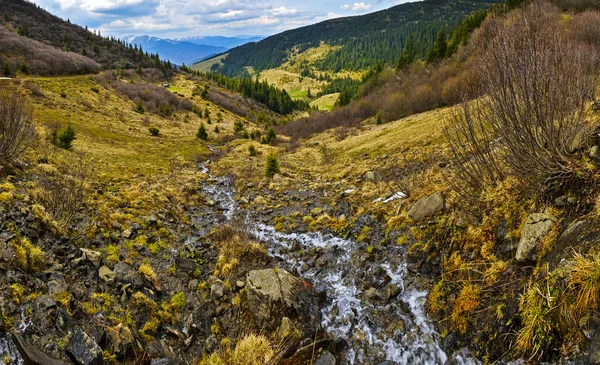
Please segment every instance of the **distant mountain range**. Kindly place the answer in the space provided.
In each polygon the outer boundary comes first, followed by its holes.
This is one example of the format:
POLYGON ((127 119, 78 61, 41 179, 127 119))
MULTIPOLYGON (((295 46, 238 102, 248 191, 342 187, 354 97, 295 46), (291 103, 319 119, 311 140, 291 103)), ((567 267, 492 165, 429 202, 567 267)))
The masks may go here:
POLYGON ((162 59, 169 60, 173 63, 180 65, 183 64, 190 65, 194 63, 213 56, 217 54, 225 52, 231 48, 240 46, 250 42, 256 42, 261 40, 265 37, 238 37, 206 36, 188 37, 172 39, 164 39, 145 35, 139 36, 130 35, 123 38, 124 41, 129 44, 135 44, 142 47, 144 51, 151 53, 158 53, 162 59))

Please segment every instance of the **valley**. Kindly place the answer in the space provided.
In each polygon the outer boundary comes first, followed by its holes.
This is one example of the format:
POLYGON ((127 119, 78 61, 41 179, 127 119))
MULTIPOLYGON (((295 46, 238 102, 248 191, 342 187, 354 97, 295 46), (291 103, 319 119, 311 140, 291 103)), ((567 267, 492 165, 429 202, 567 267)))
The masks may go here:
POLYGON ((364 15, 328 20, 234 47, 216 58, 181 67, 143 46, 99 34, 50 14, 39 6, 20 0, 0 0, 5 11, 0 23, 0 175, 0 362, 9 365, 187 364, 208 365, 600 364, 598 307, 600 303, 599 217, 600 139, 600 7, 592 2, 572 0, 492 2, 435 0, 406 4, 364 15))

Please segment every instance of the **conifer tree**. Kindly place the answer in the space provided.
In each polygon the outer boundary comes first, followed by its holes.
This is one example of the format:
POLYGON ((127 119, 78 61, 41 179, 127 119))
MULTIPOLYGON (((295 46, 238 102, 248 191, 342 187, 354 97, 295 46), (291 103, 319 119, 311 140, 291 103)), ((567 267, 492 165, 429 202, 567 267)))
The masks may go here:
POLYGON ((201 123, 201 124, 196 134, 197 138, 201 139, 202 140, 207 140, 208 136, 204 123, 201 123))
POLYGON ((275 174, 280 173, 280 168, 278 158, 275 152, 270 152, 267 156, 266 158, 265 175, 267 178, 272 178, 275 174))

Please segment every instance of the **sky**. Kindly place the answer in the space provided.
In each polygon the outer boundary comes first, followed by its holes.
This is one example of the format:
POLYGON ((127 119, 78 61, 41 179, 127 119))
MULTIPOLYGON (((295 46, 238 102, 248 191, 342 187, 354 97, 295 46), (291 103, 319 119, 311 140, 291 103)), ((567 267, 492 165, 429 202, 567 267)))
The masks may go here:
POLYGON ((300 1, 282 0, 96 0, 33 0, 37 5, 62 18, 100 32, 104 36, 148 35, 164 38, 174 38, 194 36, 252 36, 257 35, 266 36, 329 19, 345 16, 359 15, 384 9, 411 0, 358 0, 358 2, 341 0, 306 0, 300 1))

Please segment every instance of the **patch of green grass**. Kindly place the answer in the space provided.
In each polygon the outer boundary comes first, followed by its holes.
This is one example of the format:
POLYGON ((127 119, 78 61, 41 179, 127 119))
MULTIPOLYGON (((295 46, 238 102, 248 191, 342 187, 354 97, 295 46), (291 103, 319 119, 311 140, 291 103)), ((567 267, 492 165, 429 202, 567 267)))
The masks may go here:
POLYGON ((311 102, 310 105, 311 107, 315 106, 319 109, 317 110, 326 111, 331 111, 333 108, 339 96, 339 93, 333 93, 335 94, 331 94, 325 95, 311 102))

